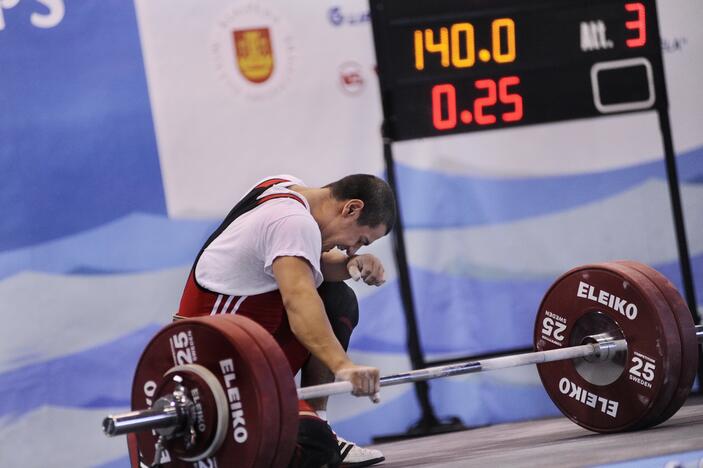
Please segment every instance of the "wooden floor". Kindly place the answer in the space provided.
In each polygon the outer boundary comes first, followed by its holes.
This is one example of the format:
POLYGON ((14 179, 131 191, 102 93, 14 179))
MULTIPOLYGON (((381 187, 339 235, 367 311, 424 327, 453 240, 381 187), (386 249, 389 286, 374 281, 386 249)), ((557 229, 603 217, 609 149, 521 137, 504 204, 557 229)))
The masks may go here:
POLYGON ((654 428, 637 432, 603 435, 590 432, 563 418, 498 425, 447 434, 376 445, 384 453, 386 460, 380 467, 468 467, 472 466, 495 467, 525 467, 546 466, 575 467, 609 463, 678 453, 703 449, 703 397, 691 398, 678 413, 665 423, 654 428))

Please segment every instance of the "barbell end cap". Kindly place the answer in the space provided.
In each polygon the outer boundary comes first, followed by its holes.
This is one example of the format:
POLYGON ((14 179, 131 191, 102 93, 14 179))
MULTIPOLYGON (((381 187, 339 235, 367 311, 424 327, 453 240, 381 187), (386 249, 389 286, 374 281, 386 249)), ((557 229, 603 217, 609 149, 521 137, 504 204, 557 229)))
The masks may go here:
POLYGON ((116 430, 115 421, 111 414, 103 419, 102 425, 103 431, 105 435, 111 437, 116 435, 116 430))

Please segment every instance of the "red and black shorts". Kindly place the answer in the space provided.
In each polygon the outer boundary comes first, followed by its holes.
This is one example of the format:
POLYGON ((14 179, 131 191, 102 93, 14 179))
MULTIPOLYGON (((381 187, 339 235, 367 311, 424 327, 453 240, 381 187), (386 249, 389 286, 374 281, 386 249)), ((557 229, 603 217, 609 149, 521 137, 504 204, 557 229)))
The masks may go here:
MULTIPOLYGON (((198 285, 195 281, 192 271, 184 290, 177 317, 182 318, 232 313, 247 317, 258 323, 272 335, 282 349, 288 360, 294 375, 301 369, 311 354, 297 339, 291 331, 281 296, 278 290, 251 296, 233 296, 212 292, 198 285)), ((318 289, 326 310, 331 325, 335 334, 346 351, 352 331, 358 322, 358 302, 352 289, 343 282, 324 282, 318 289)))

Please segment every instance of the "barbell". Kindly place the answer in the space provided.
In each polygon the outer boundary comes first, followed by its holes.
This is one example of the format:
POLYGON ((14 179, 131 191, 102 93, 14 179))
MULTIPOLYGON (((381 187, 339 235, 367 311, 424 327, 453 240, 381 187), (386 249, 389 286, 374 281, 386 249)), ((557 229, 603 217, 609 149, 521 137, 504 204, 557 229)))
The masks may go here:
MULTIPOLYGON (((695 325, 686 304, 674 286, 656 270, 637 262, 623 261, 578 266, 558 278, 546 293, 538 310, 534 331, 534 352, 427 368, 380 377, 381 387, 536 363, 545 390, 563 414, 582 427, 603 433, 645 429, 667 420, 683 405, 692 387, 698 364, 698 343, 703 341, 703 327, 695 325)), ((270 334, 252 320, 236 315, 218 315, 177 321, 160 330, 143 351, 136 369, 132 389, 132 412, 105 417, 102 430, 109 436, 128 434, 132 467, 144 466, 142 461, 176 467, 195 466, 286 467, 296 444, 299 400, 351 392, 353 386, 345 381, 297 389, 285 356, 270 334)))

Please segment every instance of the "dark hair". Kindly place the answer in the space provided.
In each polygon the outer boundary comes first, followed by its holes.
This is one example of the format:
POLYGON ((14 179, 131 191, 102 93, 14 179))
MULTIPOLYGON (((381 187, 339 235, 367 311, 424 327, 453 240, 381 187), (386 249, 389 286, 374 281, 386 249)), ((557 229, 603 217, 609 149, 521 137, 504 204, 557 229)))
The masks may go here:
POLYGON ((324 188, 330 188, 333 197, 338 200, 360 199, 365 203, 358 221, 360 225, 375 227, 381 224, 386 225, 386 234, 391 230, 395 222, 396 212, 396 206, 395 197, 391 188, 385 181, 375 176, 366 174, 353 174, 324 186, 324 188))

